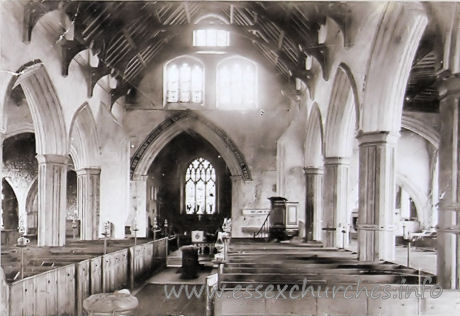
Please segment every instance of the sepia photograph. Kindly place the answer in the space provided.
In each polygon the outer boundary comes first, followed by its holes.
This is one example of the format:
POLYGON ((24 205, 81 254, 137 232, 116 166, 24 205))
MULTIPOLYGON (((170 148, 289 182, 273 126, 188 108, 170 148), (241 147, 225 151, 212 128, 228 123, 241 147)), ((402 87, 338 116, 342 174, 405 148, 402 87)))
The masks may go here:
POLYGON ((460 316, 460 1, 306 1, 0 0, 0 316, 377 316, 460 316))

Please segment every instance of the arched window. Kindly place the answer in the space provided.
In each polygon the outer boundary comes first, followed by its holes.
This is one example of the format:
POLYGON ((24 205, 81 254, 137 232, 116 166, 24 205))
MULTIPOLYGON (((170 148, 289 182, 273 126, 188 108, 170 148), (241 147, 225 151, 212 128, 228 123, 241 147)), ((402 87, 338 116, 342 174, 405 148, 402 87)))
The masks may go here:
POLYGON ((165 97, 166 103, 193 103, 200 104, 203 102, 204 78, 203 67, 196 60, 185 58, 180 58, 167 64, 166 68, 164 81, 165 87, 165 97))
POLYGON ((185 206, 186 214, 212 214, 216 213, 216 173, 214 168, 210 162, 205 159, 200 157, 200 158, 193 160, 188 167, 185 174, 185 206))
POLYGON ((219 108, 230 109, 249 109, 257 107, 257 80, 256 65, 247 59, 239 57, 232 57, 220 63, 217 68, 217 105, 219 108))

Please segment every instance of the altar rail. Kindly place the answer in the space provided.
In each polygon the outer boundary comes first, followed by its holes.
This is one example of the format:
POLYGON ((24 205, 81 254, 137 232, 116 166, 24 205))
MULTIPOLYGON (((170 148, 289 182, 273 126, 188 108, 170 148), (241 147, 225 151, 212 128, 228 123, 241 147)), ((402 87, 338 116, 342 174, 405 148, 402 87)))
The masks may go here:
POLYGON ((155 271, 165 267, 168 248, 168 238, 158 240, 124 249, 61 267, 14 282, 9 285, 9 316, 71 315, 83 315, 82 303, 84 299, 93 294, 107 292, 129 287, 133 288, 136 282, 143 280, 155 271))

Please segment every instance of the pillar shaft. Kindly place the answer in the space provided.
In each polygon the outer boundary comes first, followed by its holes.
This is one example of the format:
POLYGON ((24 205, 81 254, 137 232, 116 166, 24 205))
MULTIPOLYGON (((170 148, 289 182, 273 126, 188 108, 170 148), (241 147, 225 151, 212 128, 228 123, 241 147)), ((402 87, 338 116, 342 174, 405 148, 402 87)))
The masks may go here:
MULTIPOLYGON (((2 196, 3 198, 3 189, 2 185, 3 179, 3 148, 4 134, 1 130, 0 133, 0 231, 3 225, 3 218, 2 220, 3 214, 3 210, 2 206, 3 202, 2 196)), ((3 271, 1 267, 1 255, 0 257, 0 278, 3 271)), ((0 236, 0 253, 1 251, 1 234, 0 236)))
POLYGON ((306 214, 305 219, 306 231, 305 236, 307 241, 317 240, 321 240, 322 226, 322 209, 323 175, 324 173, 322 168, 305 168, 306 182, 306 214))
POLYGON ((348 245, 348 199, 349 161, 342 157, 330 157, 325 159, 324 200, 323 219, 323 223, 322 227, 323 231, 323 240, 326 247, 336 247, 340 248, 348 245), (343 231, 347 232, 344 235, 343 231))
POLYGON ((439 153, 439 193, 441 197, 439 202, 438 213, 438 223, 439 227, 437 241, 437 271, 438 281, 443 288, 452 289, 460 289, 460 235, 458 229, 458 225, 460 225, 460 159, 459 155, 460 145, 460 76, 458 76, 449 79, 442 83, 441 93, 442 97, 440 105, 441 139, 439 153), (457 229, 451 230, 455 225, 457 229))
POLYGON ((373 132, 371 133, 362 133, 358 138, 360 143, 359 152, 359 223, 358 227, 359 255, 359 260, 364 261, 393 260, 395 251, 394 222, 395 194, 395 148, 397 136, 389 132, 373 132))
MULTIPOLYGON (((2 228, 3 224, 3 204, 1 196, 2 198, 3 186, 2 188, 3 176, 3 143, 5 136, 5 134, 4 133, 0 131, 0 229, 2 228)), ((1 248, 1 238, 0 240, 0 250, 1 248)), ((1 263, 1 259, 0 261, 1 263)))
POLYGON ((94 240, 98 238, 98 234, 100 211, 100 168, 86 168, 84 169, 77 170, 77 197, 78 213, 81 219, 80 228, 80 238, 83 240, 94 240))
POLYGON ((39 163, 38 184, 38 246, 63 246, 65 243, 66 194, 67 156, 55 155, 37 155, 37 159, 39 163))

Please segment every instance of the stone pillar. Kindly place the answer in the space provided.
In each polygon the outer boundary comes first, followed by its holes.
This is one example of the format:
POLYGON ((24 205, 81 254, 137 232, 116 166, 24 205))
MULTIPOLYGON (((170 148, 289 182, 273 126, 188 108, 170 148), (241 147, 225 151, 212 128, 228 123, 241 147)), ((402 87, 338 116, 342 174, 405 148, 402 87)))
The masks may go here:
MULTIPOLYGON (((0 230, 1 230, 3 223, 3 218, 2 220, 3 212, 2 206, 3 202, 2 195, 3 190, 2 186, 3 172, 3 143, 5 136, 5 135, 1 130, 0 133, 0 230)), ((0 279, 3 272, 3 271, 1 267, 1 254, 0 256, 0 279)), ((1 233, 0 235, 0 253, 1 251, 1 233)))
POLYGON ((100 214, 100 174, 101 170, 98 168, 85 168, 77 170, 77 199, 78 213, 81 219, 80 228, 80 238, 83 240, 94 240, 98 239, 99 222, 100 214))
POLYGON ((395 148, 398 136, 389 132, 372 132, 358 134, 359 146, 359 207, 358 230, 359 260, 366 261, 393 260, 395 252, 395 227, 394 223, 395 201, 395 148))
POLYGON ((324 173, 322 168, 309 167, 304 169, 306 177, 306 214, 305 218, 306 232, 306 241, 321 240, 322 228, 322 222, 323 176, 324 173))
POLYGON ((38 246, 62 246, 65 244, 66 212, 66 202, 67 164, 68 156, 45 154, 36 156, 39 164, 38 181, 38 246))
MULTIPOLYGON (((1 199, 3 190, 2 184, 3 176, 3 143, 5 136, 5 134, 4 133, 0 131, 0 229, 3 225, 3 220, 2 197, 1 199)), ((1 236, 0 238, 0 251, 1 249, 1 236)), ((0 261, 1 263, 1 259, 0 261)))
POLYGON ((348 211, 348 196, 349 192, 348 188, 349 178, 349 163, 348 159, 341 157, 326 157, 324 163, 325 170, 324 189, 324 198, 322 234, 325 247, 335 247, 340 248, 348 246, 348 232, 349 228, 348 211), (345 234, 341 232, 345 229, 345 234))
POLYGON ((460 259, 460 233, 459 229, 460 221, 460 156, 459 156, 460 144, 460 74, 457 75, 442 82, 440 92, 441 98, 440 107, 441 139, 439 151, 439 193, 441 197, 439 202, 438 213, 438 226, 437 249, 438 253, 437 258, 437 273, 438 281, 443 288, 448 289, 460 289, 460 269, 459 265, 460 259))

